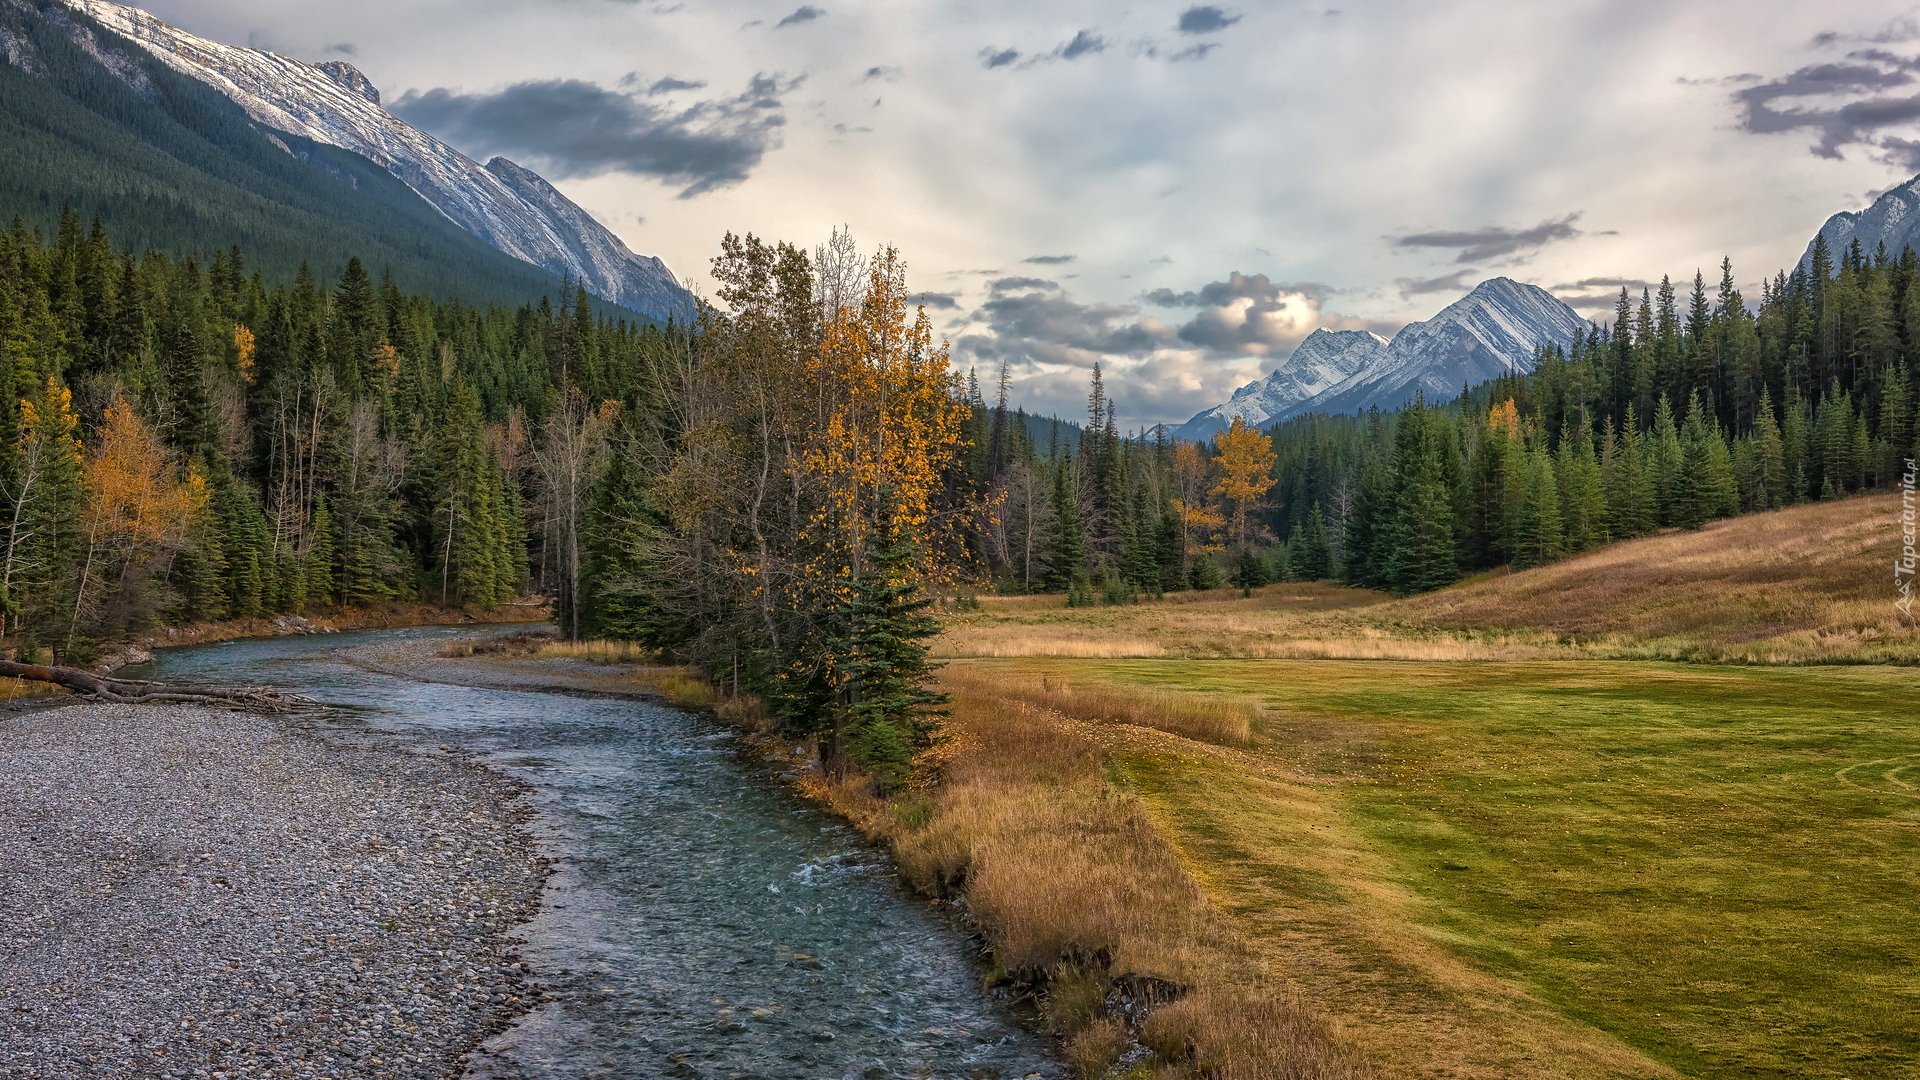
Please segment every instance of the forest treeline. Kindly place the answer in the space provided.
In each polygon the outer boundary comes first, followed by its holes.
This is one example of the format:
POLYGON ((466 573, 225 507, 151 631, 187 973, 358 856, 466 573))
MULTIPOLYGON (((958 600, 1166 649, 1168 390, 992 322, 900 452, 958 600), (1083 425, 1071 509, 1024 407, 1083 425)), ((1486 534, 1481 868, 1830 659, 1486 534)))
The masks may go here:
POLYGON ((1278 543, 1268 549, 1270 572, 1316 575, 1324 570, 1361 585, 1409 593, 1444 586, 1466 573, 1504 564, 1533 566, 1607 542, 1886 485, 1917 452, 1914 372, 1920 365, 1920 266, 1912 250, 1866 254, 1857 243, 1836 257, 1819 239, 1805 264, 1765 282, 1759 303, 1750 309, 1725 261, 1715 290, 1697 273, 1684 300, 1668 280, 1635 298, 1623 288, 1611 324, 1595 326, 1568 350, 1542 349, 1534 370, 1472 388, 1448 404, 1420 402, 1392 414, 1300 417, 1273 428, 1277 484, 1263 524, 1278 543))
POLYGON ((403 293, 390 277, 376 281, 356 258, 328 282, 302 269, 293 281, 270 286, 235 248, 206 260, 116 251, 97 221, 88 230, 70 209, 51 241, 16 224, 0 241, 0 334, 12 372, 13 417, 0 450, 0 596, 10 637, 27 652, 83 660, 94 643, 159 618, 217 620, 415 599, 487 607, 532 588, 572 599, 578 578, 563 578, 573 530, 563 524, 596 480, 555 455, 569 431, 602 425, 625 410, 654 411, 661 373, 687 345, 686 332, 596 318, 583 293, 516 309, 476 308, 403 293))
POLYGON ((811 735, 887 778, 932 737, 939 701, 925 690, 930 595, 966 599, 980 591, 1065 593, 1072 604, 1112 603, 1183 588, 1331 577, 1407 593, 1441 586, 1481 566, 1538 564, 1606 541, 1883 484, 1913 447, 1920 285, 1914 256, 1846 254, 1775 278, 1751 312, 1726 267, 1716 296, 1697 277, 1684 309, 1672 286, 1621 301, 1615 320, 1565 351, 1544 350, 1534 371, 1392 413, 1295 419, 1264 433, 1238 423, 1207 446, 1119 429, 1116 405, 1095 368, 1084 421, 1037 421, 1010 403, 1007 371, 989 389, 957 371, 908 291, 904 263, 888 248, 863 258, 843 232, 813 250, 728 235, 712 268, 719 293, 692 327, 643 326, 598 315, 584 291, 510 310, 415 296, 352 259, 339 273, 268 283, 235 248, 203 259, 127 253, 69 210, 51 239, 16 225, 0 239, 0 326, 16 403, 0 444, 0 603, 10 644, 23 654, 82 661, 98 643, 161 620, 216 620, 416 600, 485 607, 528 593, 547 596, 565 633, 642 641, 764 701, 793 734, 811 735))

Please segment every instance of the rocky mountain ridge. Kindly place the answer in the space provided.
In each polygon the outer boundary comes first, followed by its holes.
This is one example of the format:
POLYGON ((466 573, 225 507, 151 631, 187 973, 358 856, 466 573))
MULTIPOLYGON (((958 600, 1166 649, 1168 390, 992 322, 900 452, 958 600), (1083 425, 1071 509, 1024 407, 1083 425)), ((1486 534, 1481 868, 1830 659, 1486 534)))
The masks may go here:
POLYGON ((360 71, 342 60, 315 66, 267 51, 225 45, 188 34, 141 10, 102 0, 65 0, 70 5, 147 50, 170 67, 222 92, 261 125, 357 153, 394 175, 453 222, 503 252, 580 283, 592 294, 660 319, 689 317, 693 297, 658 258, 634 254, 620 239, 535 174, 501 157, 483 166, 443 142, 405 123, 380 105, 380 92, 360 71))

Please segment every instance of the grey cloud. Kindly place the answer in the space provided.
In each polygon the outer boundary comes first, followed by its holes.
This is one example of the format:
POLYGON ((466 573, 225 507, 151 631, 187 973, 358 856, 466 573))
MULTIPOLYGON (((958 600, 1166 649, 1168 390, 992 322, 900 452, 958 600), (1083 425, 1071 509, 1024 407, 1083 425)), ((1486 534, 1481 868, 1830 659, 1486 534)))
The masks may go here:
POLYGON ((1573 282, 1558 284, 1550 287, 1549 291, 1572 290, 1599 288, 1606 288, 1617 290, 1623 287, 1636 290, 1652 287, 1655 283, 1639 279, 1603 277, 1590 277, 1573 282))
POLYGON ((1920 173, 1920 141, 1912 140, 1895 136, 1887 136, 1881 140, 1880 146, 1889 162, 1909 173, 1920 173))
POLYGON ((826 14, 825 10, 809 5, 803 5, 788 15, 779 20, 775 25, 777 29, 817 20, 826 14))
POLYGON ((988 299, 970 320, 985 324, 986 332, 964 335, 958 343, 964 350, 983 360, 1032 361, 1086 366, 1102 355, 1137 357, 1177 343, 1169 327, 1139 321, 1137 309, 1129 305, 1082 304, 1069 297, 1055 282, 1029 277, 1010 277, 991 282, 988 299))
POLYGON ((1422 280, 1407 278, 1395 279, 1403 297, 1409 297, 1439 292, 1462 292, 1470 287, 1470 278, 1477 272, 1469 267, 1437 278, 1422 280))
MULTIPOLYGON (((1920 121, 1920 94, 1889 93, 1913 85, 1920 58, 1904 56, 1881 49, 1865 49, 1850 53, 1841 61, 1809 65, 1779 77, 1749 85, 1732 94, 1740 113, 1739 128, 1750 133, 1766 135, 1794 131, 1813 131, 1818 137, 1810 149, 1814 155, 1838 160, 1846 146, 1855 145, 1877 149, 1891 163, 1906 164, 1914 160, 1910 140, 1885 132, 1920 121)), ((1889 29, 1868 40, 1905 40, 1889 29)))
POLYGON ((1079 30, 1073 39, 1058 50, 1058 55, 1067 60, 1077 59, 1078 57, 1103 51, 1108 47, 1108 42, 1097 33, 1089 29, 1079 30))
POLYGON ((1845 42, 1860 42, 1884 44, 1909 42, 1920 38, 1920 23, 1910 16, 1895 18, 1879 30, 1864 35, 1835 31, 1818 32, 1810 41, 1810 45, 1817 48, 1826 47, 1845 42))
POLYGON ((616 172, 653 177, 685 185, 679 197, 688 198, 742 181, 777 143, 779 129, 785 124, 782 97, 801 82, 761 74, 740 94, 673 109, 577 79, 522 82, 491 93, 467 94, 443 88, 408 92, 391 106, 396 114, 478 156, 501 154, 533 159, 555 178, 584 177, 616 172))
POLYGON ((1288 295, 1298 295, 1321 301, 1332 292, 1330 287, 1320 283, 1310 282, 1273 283, 1266 275, 1244 275, 1236 271, 1231 273, 1226 281, 1212 282, 1198 290, 1179 292, 1163 288, 1151 291, 1144 297, 1148 302, 1163 307, 1220 307, 1240 298, 1251 299, 1259 303, 1273 303, 1288 295))
POLYGON ((1017 65, 1021 70, 1045 62, 1059 60, 1071 61, 1086 55, 1097 54, 1109 48, 1111 43, 1094 29, 1082 29, 1069 41, 1058 45, 1048 53, 1026 55, 1015 49, 990 46, 981 50, 977 55, 986 68, 991 69, 1017 65))
POLYGON ((1570 306, 1582 311, 1611 312, 1617 303, 1621 288, 1627 289, 1631 300, 1636 306, 1642 291, 1657 288, 1657 283, 1638 279, 1611 277, 1590 277, 1575 281, 1547 286, 1548 290, 1570 306))
POLYGON ((957 295, 931 292, 922 292, 908 297, 909 303, 937 310, 950 310, 959 308, 957 295))
POLYGON ((1511 229, 1494 226, 1468 231, 1442 231, 1407 235, 1394 238, 1395 245, 1401 247, 1458 248, 1460 252, 1455 261, 1459 263, 1479 262, 1504 257, 1539 248, 1553 242, 1575 238, 1583 234, 1573 225, 1582 214, 1576 212, 1557 220, 1549 220, 1527 229, 1511 229))
MULTIPOLYGON (((652 96, 678 91, 704 89, 708 84, 703 80, 684 80, 669 76, 658 79, 647 87, 647 95, 652 96)), ((638 81, 637 75, 631 75, 627 78, 638 81)))
POLYGON ((898 67, 886 66, 875 66, 869 68, 863 75, 862 81, 873 81, 878 80, 891 82, 899 79, 902 74, 902 69, 898 67))
POLYGON ((1319 305, 1332 290, 1320 283, 1275 283, 1265 275, 1246 275, 1235 271, 1224 281, 1214 281, 1197 290, 1176 293, 1166 288, 1150 291, 1144 299, 1161 307, 1188 307, 1200 309, 1192 319, 1178 328, 1177 335, 1182 340, 1221 356, 1265 355, 1289 349, 1315 327, 1323 323, 1319 305))
POLYGON ((1045 265, 1061 265, 1075 262, 1078 256, 1071 254, 1064 254, 1060 255, 1038 255, 1021 260, 1026 264, 1045 265))
POLYGON ((1214 42, 1207 42, 1197 44, 1173 54, 1168 57, 1169 62, 1177 62, 1203 60, 1210 52, 1218 49, 1220 45, 1214 42))
POLYGON ((324 53, 338 53, 350 56, 357 56, 357 45, 352 42, 343 42, 327 45, 324 49, 324 53))
POLYGON ((1177 23, 1177 31, 1189 34, 1205 34, 1218 32, 1240 21, 1241 15, 1216 6, 1206 5, 1194 5, 1181 14, 1177 23))

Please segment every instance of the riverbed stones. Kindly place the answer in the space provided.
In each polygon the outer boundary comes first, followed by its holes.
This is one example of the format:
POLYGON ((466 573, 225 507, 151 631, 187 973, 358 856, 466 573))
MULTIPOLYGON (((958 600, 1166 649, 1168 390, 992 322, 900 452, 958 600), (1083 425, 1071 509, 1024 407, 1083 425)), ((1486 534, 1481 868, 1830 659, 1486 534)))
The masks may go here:
POLYGON ((535 908, 547 869, 521 827, 528 815, 518 782, 445 755, 416 755, 317 737, 296 722, 194 708, 86 705, 0 719, 0 1077, 38 1079, 152 1077, 440 1078, 460 1075, 462 1056, 527 1006, 540 989, 512 955, 505 931, 535 908))

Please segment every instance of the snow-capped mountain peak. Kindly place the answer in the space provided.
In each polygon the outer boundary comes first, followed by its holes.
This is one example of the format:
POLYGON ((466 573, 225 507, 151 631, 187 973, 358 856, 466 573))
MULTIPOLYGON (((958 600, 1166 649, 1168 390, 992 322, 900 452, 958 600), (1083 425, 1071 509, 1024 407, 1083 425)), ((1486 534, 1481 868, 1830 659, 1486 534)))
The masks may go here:
POLYGON ((151 52, 169 66, 224 93, 260 124, 357 153, 392 173, 453 222, 501 251, 576 281, 596 295, 658 318, 687 318, 693 298, 657 258, 637 256, 621 240, 536 175, 500 158, 486 168, 448 145, 400 120, 381 106, 379 91, 359 70, 341 60, 315 66, 271 52, 225 45, 188 34, 141 10, 102 0, 65 0, 70 5, 151 52))
MULTIPOLYGON (((1897 259, 1907 247, 1920 248, 1920 175, 1881 194, 1864 210, 1835 213, 1824 224, 1817 235, 1826 239, 1832 259, 1837 266, 1853 242, 1858 240, 1866 257, 1872 257, 1883 243, 1889 256, 1897 259)), ((1802 260, 1810 264, 1814 246, 1811 241, 1802 260)))
POLYGON ((1390 342, 1368 332, 1315 330, 1271 375, 1236 392, 1231 401, 1198 414, 1174 433, 1198 441, 1226 428, 1235 414, 1261 426, 1310 412, 1359 412, 1371 406, 1393 409, 1424 393, 1430 400, 1450 400, 1461 388, 1509 373, 1530 371, 1539 345, 1568 346, 1586 332, 1589 324, 1567 305, 1539 287, 1502 277, 1486 280, 1430 319, 1403 327, 1390 342))
POLYGON ((1364 330, 1335 331, 1322 328, 1314 330, 1272 373, 1239 389, 1228 402, 1199 414, 1180 429, 1182 437, 1205 438, 1214 430, 1225 430, 1237 415, 1253 426, 1311 409, 1312 402, 1378 361, 1389 345, 1387 339, 1364 330), (1205 434, 1192 434, 1204 426, 1205 434))

